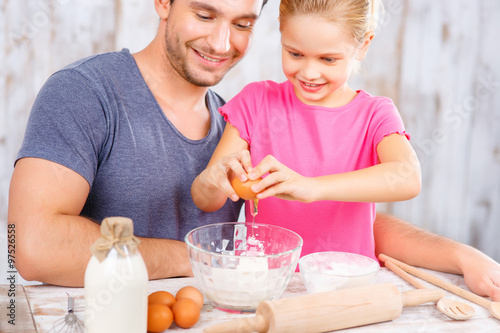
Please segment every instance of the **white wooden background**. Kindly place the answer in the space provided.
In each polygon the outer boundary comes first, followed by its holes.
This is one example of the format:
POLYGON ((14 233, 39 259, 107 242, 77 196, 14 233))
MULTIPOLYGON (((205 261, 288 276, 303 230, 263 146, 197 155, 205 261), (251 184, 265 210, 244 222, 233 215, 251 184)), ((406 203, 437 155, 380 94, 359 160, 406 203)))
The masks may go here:
MULTIPOLYGON (((393 213, 427 229, 472 245, 500 261, 500 105, 500 65, 498 37, 500 30, 500 0, 385 0, 386 16, 363 65, 363 71, 351 80, 354 88, 363 88, 372 93, 391 97, 398 106, 419 156, 423 172, 423 190, 417 198, 407 202, 381 205, 380 209, 393 213)), ((73 61, 92 54, 129 48, 133 53, 146 46, 155 34, 158 22, 152 0, 32 0, 28 1, 0 0, 0 270, 4 272, 7 260, 6 239, 8 188, 15 158, 21 143, 29 111, 37 92, 50 74, 73 61)), ((215 89, 228 100, 248 82, 265 79, 282 80, 277 12, 278 0, 270 0, 257 25, 251 53, 215 89)))

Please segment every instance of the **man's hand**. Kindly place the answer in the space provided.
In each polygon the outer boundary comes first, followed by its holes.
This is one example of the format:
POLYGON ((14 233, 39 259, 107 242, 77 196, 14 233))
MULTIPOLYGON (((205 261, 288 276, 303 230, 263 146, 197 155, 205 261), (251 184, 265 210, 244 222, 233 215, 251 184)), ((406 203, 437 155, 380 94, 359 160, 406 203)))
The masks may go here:
POLYGON ((473 292, 481 296, 491 297, 495 301, 500 301, 500 264, 475 249, 472 248, 467 251, 470 252, 470 256, 466 256, 462 261, 462 270, 467 287, 473 292))
POLYGON ((392 216, 378 213, 374 225, 376 255, 382 253, 411 265, 449 273, 462 274, 468 288, 478 295, 490 297, 496 301, 500 301, 500 264, 478 250, 468 245, 432 233, 392 216))

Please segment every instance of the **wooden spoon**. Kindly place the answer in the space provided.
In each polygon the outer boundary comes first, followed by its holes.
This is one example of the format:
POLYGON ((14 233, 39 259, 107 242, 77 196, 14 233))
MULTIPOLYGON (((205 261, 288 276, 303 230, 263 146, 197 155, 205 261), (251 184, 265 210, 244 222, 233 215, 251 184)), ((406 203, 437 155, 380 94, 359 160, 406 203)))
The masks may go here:
POLYGON ((495 318, 500 320, 500 302, 495 302, 488 300, 473 293, 465 290, 448 282, 442 280, 432 275, 422 271, 416 268, 382 254, 380 254, 378 258, 382 261, 385 261, 389 260, 403 270, 426 281, 442 288, 464 298, 477 304, 489 310, 490 314, 495 318))
MULTIPOLYGON (((475 311, 473 307, 467 304, 453 300, 442 297, 436 304, 438 310, 447 316, 453 319, 458 320, 465 320, 470 318, 475 315, 475 311)), ((414 286, 419 289, 427 289, 423 284, 413 277, 397 266, 390 260, 385 260, 385 266, 402 278, 414 286)))

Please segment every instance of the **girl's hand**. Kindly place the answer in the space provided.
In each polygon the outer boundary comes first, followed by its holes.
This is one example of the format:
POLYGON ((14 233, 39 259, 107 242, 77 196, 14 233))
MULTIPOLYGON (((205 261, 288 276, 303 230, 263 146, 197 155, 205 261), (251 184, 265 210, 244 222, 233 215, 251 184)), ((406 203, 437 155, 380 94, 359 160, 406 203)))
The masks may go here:
POLYGON ((261 181, 251 187, 254 192, 262 192, 257 195, 257 199, 263 199, 271 196, 275 196, 282 199, 299 201, 307 203, 314 201, 315 191, 314 178, 303 176, 282 164, 272 155, 267 155, 248 175, 251 180, 257 179, 267 173, 270 173, 261 181))
POLYGON ((221 158, 206 168, 200 175, 200 182, 209 189, 222 191, 225 195, 235 202, 239 200, 238 196, 235 192, 230 182, 234 177, 238 177, 244 183, 247 179, 247 173, 252 171, 252 168, 250 154, 248 150, 242 150, 238 152, 221 158))

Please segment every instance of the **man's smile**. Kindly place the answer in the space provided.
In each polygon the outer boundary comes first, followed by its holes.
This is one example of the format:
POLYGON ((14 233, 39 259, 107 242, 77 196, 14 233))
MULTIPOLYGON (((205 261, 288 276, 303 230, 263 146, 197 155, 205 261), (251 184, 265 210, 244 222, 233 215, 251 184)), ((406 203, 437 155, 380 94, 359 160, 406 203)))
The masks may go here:
POLYGON ((219 67, 226 63, 228 60, 232 58, 232 57, 227 55, 221 56, 216 56, 212 54, 203 52, 194 48, 193 49, 194 53, 195 53, 204 65, 214 67, 219 67))

